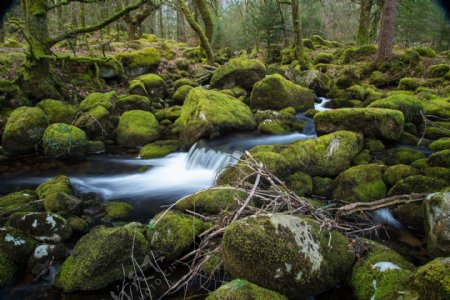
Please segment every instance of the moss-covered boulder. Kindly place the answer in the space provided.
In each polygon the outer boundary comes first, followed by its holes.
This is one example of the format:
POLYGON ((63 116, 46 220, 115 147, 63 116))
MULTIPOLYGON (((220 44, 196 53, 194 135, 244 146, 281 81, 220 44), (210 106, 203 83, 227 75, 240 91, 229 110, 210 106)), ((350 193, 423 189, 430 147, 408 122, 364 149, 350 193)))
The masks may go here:
POLYGON ((368 45, 363 45, 358 47, 348 48, 344 51, 342 55, 344 63, 348 63, 352 61, 356 61, 363 60, 375 54, 376 52, 376 46, 374 45, 366 44, 368 45))
POLYGON ((446 257, 444 258, 438 258, 420 267, 414 275, 413 279, 413 283, 419 292, 421 299, 450 299, 450 257, 446 257))
POLYGON ((421 112, 423 111, 423 107, 420 101, 416 97, 405 94, 396 94, 383 99, 377 100, 371 103, 368 107, 379 108, 384 108, 398 110, 402 112, 404 116, 405 123, 412 123, 419 127, 423 122, 423 118, 421 112))
POLYGON ((254 84, 265 77, 266 69, 263 63, 255 59, 247 59, 242 57, 232 59, 226 64, 219 67, 214 73, 210 83, 211 88, 223 89, 227 89, 239 86, 247 90, 251 90, 254 84))
POLYGON ((307 88, 295 84, 278 74, 270 75, 259 81, 255 85, 252 91, 250 99, 250 105, 252 108, 263 109, 268 109, 279 110, 288 107, 292 107, 297 110, 301 111, 305 111, 311 108, 314 108, 314 102, 315 96, 313 92, 307 88))
POLYGON ((159 138, 159 131, 160 129, 158 121, 152 113, 140 110, 133 110, 125 112, 120 118, 119 123, 117 130, 117 142, 121 145, 127 147, 139 147, 154 141, 159 138))
POLYGON ((4 253, 8 258, 10 260, 18 264, 24 265, 28 260, 33 251, 36 244, 36 241, 28 235, 16 229, 12 228, 0 228, 0 252, 4 253))
POLYGON ((319 225, 310 218, 279 214, 252 216, 233 223, 226 228, 223 240, 225 270, 234 277, 246 279, 258 285, 281 293, 290 298, 301 299, 321 293, 335 286, 344 279, 353 262, 353 257, 348 250, 349 241, 339 233, 332 231, 321 231, 319 225))
POLYGON ((122 114, 127 111, 132 110, 137 110, 150 111, 151 107, 151 103, 148 97, 139 95, 122 95, 117 97, 116 102, 115 110, 118 114, 122 114))
POLYGON ((40 108, 34 107, 21 107, 14 110, 9 117, 4 129, 2 140, 2 146, 5 151, 16 154, 30 153, 37 150, 37 145, 41 140, 45 130, 49 124, 48 120, 44 112, 40 108))
POLYGON ((87 111, 80 116, 76 121, 74 125, 86 132, 87 136, 91 139, 105 138, 109 133, 111 127, 110 116, 110 112, 104 106, 100 105, 87 111))
POLYGON ((448 64, 439 64, 431 66, 428 72, 428 77, 433 78, 444 77, 450 70, 450 65, 448 64))
POLYGON ((122 202, 111 201, 104 204, 103 207, 105 211, 107 217, 113 219, 117 219, 115 218, 121 219, 125 218, 132 212, 133 208, 129 203, 123 202, 122 202))
POLYGON ((102 106, 109 111, 113 108, 113 101, 114 101, 116 97, 116 93, 117 92, 113 91, 112 92, 104 93, 92 93, 87 96, 80 104, 80 109, 83 111, 88 111, 98 106, 102 106))
POLYGON ((411 166, 403 164, 398 164, 390 166, 386 169, 383 175, 383 179, 389 186, 393 186, 394 185, 402 179, 413 175, 418 175, 419 171, 415 168, 411 166))
POLYGON ((256 125, 253 115, 248 107, 238 99, 216 91, 208 90, 201 88, 193 88, 189 93, 183 105, 180 117, 176 120, 175 125, 179 128, 182 141, 186 144, 191 144, 203 137, 213 137, 231 131, 245 131, 254 129, 256 125))
POLYGON ((440 179, 426 176, 422 175, 414 175, 402 179, 398 182, 389 190, 388 195, 389 196, 406 194, 415 193, 428 193, 437 192, 449 185, 445 180, 440 179))
POLYGON ((194 244, 195 237, 210 227, 210 223, 206 223, 195 217, 172 211, 165 211, 152 218, 149 223, 147 233, 147 238, 150 242, 152 248, 159 256, 163 256, 168 260, 174 260, 188 250, 194 244))
POLYGON ((275 134, 282 134, 286 133, 291 132, 295 129, 297 123, 295 119, 295 110, 291 107, 290 107, 279 112, 270 110, 260 111, 256 111, 255 117, 258 123, 258 132, 262 133, 275 134), (293 111, 286 111, 291 110, 293 111))
POLYGON ((180 148, 179 141, 173 140, 167 140, 163 141, 157 141, 153 143, 146 145, 140 149, 140 158, 143 159, 147 159, 158 158, 166 156, 171 153, 176 151, 180 148))
POLYGON ((254 299, 262 300, 266 299, 277 300, 287 300, 288 298, 278 293, 258 286, 248 281, 240 279, 236 279, 226 283, 216 290, 210 293, 206 299, 207 300, 233 300, 237 299, 242 300, 256 300, 254 299))
POLYGON ((70 124, 74 121, 77 114, 79 110, 74 106, 69 104, 62 101, 47 99, 48 100, 43 100, 39 102, 36 106, 42 110, 46 115, 48 119, 50 124, 57 123, 65 123, 70 124))
POLYGON ((40 185, 36 190, 36 194, 38 195, 39 199, 43 200, 43 205, 45 210, 51 212, 63 212, 74 211, 78 209, 82 202, 80 199, 73 195, 73 192, 70 180, 67 176, 58 176, 47 181, 40 185))
POLYGON ((332 78, 325 74, 317 70, 306 70, 308 71, 303 71, 298 74, 295 78, 295 83, 308 88, 315 92, 316 95, 320 97, 330 97, 333 87, 333 82, 332 78))
POLYGON ((361 134, 345 131, 340 131, 311 140, 299 141, 289 144, 281 153, 288 161, 294 171, 300 171, 313 176, 335 176, 349 167, 354 156, 362 150, 363 144, 363 138, 361 134))
POLYGON ((385 198, 387 191, 387 187, 383 180, 383 165, 370 164, 368 165, 364 165, 356 166, 346 170, 338 176, 334 182, 334 187, 332 195, 332 199, 337 199, 348 202, 368 202, 380 199, 385 198))
POLYGON ((409 147, 400 146, 402 147, 396 147, 388 149, 379 154, 378 159, 382 161, 387 165, 391 165, 402 164, 408 165, 412 163, 417 160, 425 158, 425 155, 420 150, 409 147))
POLYGON ((238 201, 245 199, 246 193, 234 189, 230 187, 223 187, 219 186, 198 192, 194 194, 185 197, 177 201, 176 208, 181 211, 189 210, 194 211, 206 216, 219 214, 223 211, 232 211, 238 208, 238 201))
POLYGON ((126 51, 122 52, 117 55, 117 59, 122 65, 124 69, 126 74, 130 77, 134 77, 154 71, 158 68, 161 58, 160 54, 158 50, 154 48, 150 47, 134 51, 126 51))
POLYGON ((313 190, 313 181, 310 175, 306 174, 302 172, 297 172, 287 177, 286 182, 286 186, 295 193, 299 196, 311 195, 313 190))
POLYGON ((325 64, 330 64, 334 59, 334 55, 330 53, 322 52, 315 57, 314 62, 316 64, 324 63, 325 64))
POLYGON ((402 78, 399 82, 398 87, 399 90, 409 90, 413 91, 417 89, 419 85, 418 79, 410 77, 404 77, 406 78, 402 78))
POLYGON ((197 87, 199 84, 194 80, 187 78, 183 78, 176 80, 173 84, 173 90, 175 91, 179 89, 181 87, 185 85, 187 85, 193 87, 197 87))
POLYGON ((140 231, 133 228, 118 227, 108 228, 101 226, 97 226, 79 240, 71 254, 62 265, 54 281, 54 285, 62 289, 66 292, 77 291, 87 291, 100 289, 115 281, 122 279, 124 273, 132 272, 134 268, 131 255, 135 258, 138 264, 144 263, 144 257, 150 253, 150 247, 148 242, 140 231))
POLYGON ((167 90, 166 85, 164 79, 159 76, 155 74, 147 74, 140 76, 130 82, 129 91, 130 94, 137 95, 146 96, 152 99, 156 99, 163 98, 166 94, 167 90))
POLYGON ((72 235, 72 230, 66 219, 59 215, 58 214, 41 212, 35 212, 25 213, 21 212, 19 213, 15 213, 9 217, 7 223, 8 225, 28 234, 37 240, 45 242, 58 242, 66 240, 72 235))
POLYGON ((0 211, 7 212, 7 211, 24 212, 32 211, 38 208, 36 203, 31 203, 37 200, 34 190, 24 190, 15 192, 4 195, 0 197, 0 211))
POLYGON ((45 131, 43 137, 43 145, 46 157, 57 158, 81 159, 85 157, 88 149, 88 140, 85 132, 77 127, 63 123, 56 123, 49 126, 45 131))
POLYGON ((17 270, 17 269, 14 263, 10 260, 0 251, 0 289, 6 286, 7 284, 11 283, 17 270))
POLYGON ((350 281, 351 286, 357 299, 361 300, 374 299, 418 299, 417 295, 410 283, 414 270, 414 266, 403 258, 401 255, 385 246, 374 242, 368 242, 371 249, 370 253, 361 259, 354 265, 350 281))
POLYGON ((363 133, 365 137, 387 140, 395 140, 399 139, 404 127, 404 117, 402 113, 398 111, 389 109, 365 108, 342 108, 340 109, 324 111, 319 113, 314 116, 314 121, 317 134, 322 135, 341 130, 348 130, 363 133))
POLYGON ((450 138, 442 138, 432 142, 428 147, 430 150, 434 151, 449 150, 450 148, 450 138))
POLYGON ((184 102, 188 94, 193 88, 192 86, 187 85, 183 85, 176 90, 172 97, 172 99, 176 102, 174 103, 181 104, 181 106, 184 102))
POLYGON ((427 248, 431 255, 435 257, 440 256, 450 256, 450 193, 435 193, 427 196, 423 204, 425 213, 425 227, 427 242, 427 248))
POLYGON ((430 166, 432 166, 450 168, 450 149, 446 150, 442 150, 434 153, 428 158, 428 162, 430 166))

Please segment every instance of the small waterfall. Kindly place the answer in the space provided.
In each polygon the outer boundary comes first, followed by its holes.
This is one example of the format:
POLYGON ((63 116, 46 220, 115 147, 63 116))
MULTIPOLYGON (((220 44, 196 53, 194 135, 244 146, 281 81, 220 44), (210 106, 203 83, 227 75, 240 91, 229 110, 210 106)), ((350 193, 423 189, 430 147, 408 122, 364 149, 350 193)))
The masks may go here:
POLYGON ((187 169, 204 168, 210 170, 218 171, 224 168, 229 165, 236 163, 238 159, 242 153, 238 151, 234 151, 230 153, 223 152, 219 150, 209 149, 205 147, 202 147, 197 144, 192 146, 188 154, 187 165, 187 169))
POLYGON ((395 219, 389 209, 390 208, 384 208, 373 211, 370 214, 375 224, 386 224, 391 226, 397 229, 402 229, 404 228, 402 224, 397 220, 395 219))

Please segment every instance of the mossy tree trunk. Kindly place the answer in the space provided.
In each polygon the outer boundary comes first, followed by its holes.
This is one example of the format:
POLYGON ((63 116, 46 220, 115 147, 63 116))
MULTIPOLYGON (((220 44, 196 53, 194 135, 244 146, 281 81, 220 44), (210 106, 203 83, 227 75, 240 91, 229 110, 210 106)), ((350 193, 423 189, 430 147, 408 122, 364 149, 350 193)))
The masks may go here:
POLYGON ((381 14, 381 8, 383 4, 383 2, 382 0, 378 0, 377 2, 376 0, 375 10, 373 14, 371 19, 370 32, 369 36, 372 41, 376 40, 379 26, 380 22, 381 14))
POLYGON ((176 9, 177 17, 177 40, 180 42, 185 42, 186 40, 186 34, 184 18, 183 13, 181 9, 180 5, 177 1, 177 7, 176 5, 177 11, 176 9))
POLYGON ((163 13, 163 1, 161 1, 161 6, 159 8, 159 24, 160 34, 161 38, 165 38, 164 18, 163 13))
POLYGON ((207 38, 211 44, 212 40, 214 32, 214 26, 210 11, 209 10, 207 4, 205 0, 194 0, 195 5, 203 21, 205 29, 204 31, 207 38))
POLYGON ((207 58, 207 63, 212 66, 214 65, 214 58, 211 46, 210 45, 209 41, 200 25, 196 22, 193 15, 189 9, 185 1, 186 0, 181 0, 179 1, 182 10, 188 23, 190 24, 191 28, 195 31, 197 35, 200 40, 201 47, 205 50, 207 58))
POLYGON ((385 0, 383 7, 381 18, 381 25, 378 42, 378 47, 377 52, 375 57, 376 61, 390 58, 392 55, 393 46, 395 35, 395 28, 397 12, 397 0, 385 0))
POLYGON ((373 0, 360 0, 360 10, 359 21, 358 30, 357 34, 356 39, 357 44, 360 45, 368 44, 370 41, 370 15, 373 4, 373 0))
POLYGON ((299 61, 302 68, 307 68, 307 62, 305 57, 304 48, 301 29, 301 23, 299 13, 299 5, 298 0, 291 0, 292 18, 293 22, 294 34, 294 39, 295 55, 298 61, 299 61))
POLYGON ((156 10, 160 7, 159 3, 154 1, 150 1, 145 3, 142 7, 137 13, 133 15, 130 13, 124 16, 124 20, 128 26, 128 35, 130 40, 136 40, 140 37, 142 24, 145 20, 147 18, 156 10))

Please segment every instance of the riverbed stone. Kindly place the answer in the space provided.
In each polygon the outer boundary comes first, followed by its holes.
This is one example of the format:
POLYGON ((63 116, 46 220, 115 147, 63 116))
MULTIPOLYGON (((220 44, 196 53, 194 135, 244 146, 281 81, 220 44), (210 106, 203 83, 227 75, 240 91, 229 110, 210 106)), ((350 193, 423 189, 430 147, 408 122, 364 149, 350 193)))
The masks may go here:
POLYGON ((10 211, 14 210, 16 212, 24 212, 36 210, 38 207, 37 203, 33 204, 32 202, 37 200, 36 194, 35 194, 34 190, 24 190, 20 191, 7 194, 0 197, 0 211, 10 211))
POLYGON ((124 113, 120 118, 119 124, 117 130, 117 140, 120 145, 131 148, 136 147, 142 146, 158 139, 160 129, 159 124, 157 120, 153 114, 149 112, 138 110, 132 110, 124 113))
POLYGON ((116 102, 115 110, 118 114, 122 114, 127 111, 133 110, 137 110, 150 111, 151 105, 151 103, 148 97, 139 95, 122 95, 117 97, 116 102))
MULTIPOLYGON (((321 72, 317 70, 307 70, 299 73, 295 78, 295 83, 308 88, 314 91, 317 96, 322 97, 330 97, 333 87, 333 81, 331 77, 326 74, 321 72)), ((300 67, 296 67, 295 70, 297 71, 300 67)))
POLYGON ((416 126, 421 126, 423 123, 423 118, 421 112, 423 111, 423 107, 421 103, 417 97, 411 95, 398 93, 383 99, 377 100, 371 103, 368 107, 371 108, 382 108, 398 110, 402 112, 404 116, 405 123, 412 123, 416 126))
POLYGON ((56 123, 49 126, 45 131, 43 137, 43 144, 45 155, 52 158, 71 159, 83 159, 86 155, 88 148, 88 140, 85 132, 77 127, 63 123, 56 123))
POLYGON ((109 133, 111 125, 110 118, 110 112, 104 106, 99 105, 83 113, 76 121, 74 125, 78 127, 84 131, 90 139, 101 139, 106 137, 109 133))
POLYGON ((277 74, 267 76, 263 79, 255 84, 250 97, 250 107, 257 109, 265 109, 280 110, 287 107, 292 107, 298 111, 305 111, 314 107, 315 94, 312 90, 296 84, 286 79, 282 75, 277 74))
POLYGON ((37 150, 38 144, 41 140, 45 130, 49 124, 48 120, 44 112, 40 108, 34 107, 21 107, 14 110, 9 117, 4 129, 2 140, 2 146, 5 151, 14 154, 20 154, 31 153, 37 150))
POLYGON ((415 161, 425 158, 424 153, 419 150, 414 148, 401 146, 402 147, 396 147, 388 149, 379 154, 377 158, 387 165, 393 165, 400 164, 409 165, 415 161))
POLYGON ((46 99, 39 102, 36 106, 41 109, 46 115, 48 119, 50 124, 57 123, 63 123, 70 124, 74 121, 77 114, 79 110, 74 106, 69 104, 62 101, 54 100, 50 99, 46 99))
POLYGON ((178 104, 182 105, 184 102, 188 94, 194 87, 193 87, 189 85, 183 85, 178 88, 173 95, 172 98, 175 102, 177 104, 178 104))
POLYGON ((73 190, 71 185, 70 180, 67 176, 62 175, 53 178, 43 183, 36 188, 36 193, 43 202, 44 209, 49 212, 61 212, 76 211, 83 201, 77 197, 73 194, 73 190))
POLYGON ((442 150, 434 153, 430 155, 429 159, 428 157, 428 162, 430 166, 441 167, 450 168, 450 149, 446 150, 442 150))
POLYGON ((175 125, 179 128, 181 139, 186 145, 190 145, 202 137, 214 137, 227 132, 236 131, 247 131, 255 128, 256 123, 250 108, 243 103, 238 99, 213 90, 208 90, 201 88, 194 88, 189 93, 183 105, 180 117, 176 120, 175 125))
POLYGON ((402 179, 413 175, 418 175, 419 171, 415 168, 411 166, 403 164, 397 164, 389 167, 385 170, 383 175, 383 179, 387 185, 392 186, 402 179))
POLYGON ((403 132, 404 122, 404 118, 402 113, 396 110, 376 108, 342 108, 340 109, 330 110, 317 113, 314 117, 314 121, 317 133, 319 136, 340 130, 349 130, 363 133, 365 137, 387 140, 398 140, 403 132))
POLYGON ((254 84, 265 77, 266 69, 263 63, 255 59, 247 59, 243 57, 239 57, 237 58, 230 59, 228 63, 219 67, 214 73, 210 83, 211 88, 224 89, 228 89, 239 86, 247 90, 251 90, 254 84))
POLYGON ((18 264, 25 264, 32 253, 36 244, 36 242, 33 238, 26 234, 14 228, 8 227, 0 228, 0 252, 2 252, 12 261, 18 264))
POLYGON ((262 300, 266 299, 277 300, 287 300, 288 298, 278 293, 258 286, 248 281, 240 279, 236 279, 222 285, 216 290, 210 293, 206 299, 207 300, 232 300, 236 299, 243 300, 251 300, 258 299, 262 300))
POLYGON ((132 212, 133 208, 131 205, 125 202, 109 201, 102 205, 104 209, 107 217, 112 219, 117 218, 122 219, 120 218, 125 218, 132 212))
POLYGON ((49 268, 53 263, 63 261, 66 255, 66 249, 62 243, 54 244, 49 244, 44 243, 42 244, 37 244, 29 258, 27 265, 33 276, 37 276, 45 274, 49 272, 49 268))
POLYGON ((421 297, 420 299, 450 299, 450 257, 440 257, 442 258, 437 258, 430 262, 420 267, 414 275, 413 280, 414 284, 418 290, 421 297))
POLYGON ((161 141, 158 141, 148 144, 141 148, 140 153, 140 158, 143 159, 147 159, 160 158, 166 156, 171 153, 176 151, 180 148, 180 144, 179 141, 175 140, 165 140, 161 141))
POLYGON ((147 96, 152 99, 157 99, 162 98, 166 95, 167 91, 166 85, 163 78, 155 74, 146 74, 141 76, 140 76, 133 80, 129 84, 129 93, 135 95, 147 96))
POLYGON ((414 193, 430 193, 439 191, 448 186, 448 182, 441 179, 426 176, 422 175, 413 175, 402 179, 395 184, 388 192, 388 196, 400 195, 414 193))
POLYGON ((88 111, 98 106, 102 106, 110 112, 113 107, 113 101, 115 100, 117 93, 114 91, 111 92, 105 93, 92 93, 87 96, 80 104, 80 109, 83 111, 88 111))
POLYGON ((349 242, 344 236, 335 231, 321 231, 319 225, 310 218, 279 214, 251 216, 232 223, 226 228, 223 240, 225 269, 231 276, 248 280, 262 287, 276 291, 290 298, 302 299, 319 294, 335 286, 345 278, 353 263, 354 259, 348 248, 349 242))
POLYGON ((148 47, 142 49, 133 51, 133 50, 128 51, 124 51, 118 54, 116 58, 122 65, 125 71, 126 75, 130 77, 134 77, 148 73, 156 70, 159 65, 161 60, 161 56, 158 50, 152 47, 148 47))
POLYGON ((115 281, 122 279, 125 274, 134 270, 131 255, 132 253, 138 264, 142 264, 146 255, 150 255, 150 245, 141 232, 132 228, 118 227, 109 228, 102 226, 97 226, 84 236, 78 241, 70 256, 65 260, 54 281, 55 286, 62 289, 66 292, 79 291, 88 291, 100 289, 115 281))
POLYGON ((435 193, 427 196, 423 204, 424 205, 425 219, 425 227, 427 243, 427 248, 431 255, 436 256, 450 256, 450 193, 435 193))

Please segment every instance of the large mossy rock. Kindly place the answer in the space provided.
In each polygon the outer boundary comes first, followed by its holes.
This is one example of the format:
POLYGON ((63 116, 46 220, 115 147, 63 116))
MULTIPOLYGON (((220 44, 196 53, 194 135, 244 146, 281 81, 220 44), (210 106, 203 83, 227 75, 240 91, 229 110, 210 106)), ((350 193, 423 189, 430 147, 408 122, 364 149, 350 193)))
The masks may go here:
POLYGON ((2 146, 5 151, 15 154, 20 154, 31 153, 37 149, 37 145, 41 140, 45 130, 49 124, 48 120, 44 112, 40 108, 34 107, 21 107, 14 110, 9 117, 4 130, 2 140, 2 146))
POLYGON ((360 259, 353 267, 350 283, 355 295, 358 300, 379 299, 403 299, 408 300, 419 299, 417 294, 410 284, 414 270, 414 266, 403 258, 401 255, 385 246, 377 243, 368 241, 371 251, 367 256, 360 259))
POLYGON ((429 149, 433 151, 450 150, 450 138, 442 138, 432 142, 428 147, 429 149))
POLYGON ((178 150, 180 146, 179 141, 175 140, 164 140, 162 141, 158 141, 148 144, 141 148, 140 153, 140 158, 143 159, 147 159, 160 158, 168 155, 169 154, 178 150))
POLYGON ((404 122, 404 117, 402 113, 396 110, 372 108, 341 108, 343 109, 330 110, 317 113, 314 117, 314 121, 317 134, 320 135, 326 134, 340 130, 348 130, 363 133, 365 137, 387 140, 398 140, 403 132, 404 122))
POLYGON ((56 123, 49 126, 45 131, 43 137, 43 145, 46 156, 53 158, 59 158, 80 159, 84 158, 88 150, 88 140, 85 132, 77 127, 63 123, 56 123))
POLYGON ((388 97, 384 99, 377 100, 371 103, 368 107, 371 108, 384 108, 398 110, 402 112, 404 116, 405 123, 412 123, 417 126, 421 125, 423 122, 423 118, 421 112, 423 111, 423 107, 420 101, 416 97, 406 94, 402 94, 398 93, 388 97))
POLYGON ((74 121, 76 116, 78 112, 77 108, 69 104, 62 101, 47 99, 48 100, 43 100, 39 102, 36 106, 42 110, 46 115, 48 119, 50 124, 57 123, 65 123, 70 124, 74 121))
POLYGON ((97 107, 98 106, 102 106, 110 112, 113 107, 113 100, 114 102, 116 95, 116 91, 111 91, 113 92, 103 93, 92 93, 87 96, 80 104, 80 109, 83 111, 87 111, 97 107))
POLYGON ((122 114, 127 111, 133 110, 137 110, 150 111, 151 107, 151 103, 148 97, 139 95, 122 95, 117 97, 116 102, 115 110, 118 114, 122 114))
POLYGON ((402 146, 400 147, 396 147, 388 149, 379 154, 378 157, 379 160, 383 161, 384 164, 389 165, 403 164, 408 165, 412 163, 417 160, 425 158, 425 155, 420 150, 410 147, 406 147, 402 146))
POLYGON ((433 153, 428 159, 428 163, 432 166, 439 167, 450 168, 450 149, 446 150, 444 150, 433 153))
POLYGON ((319 225, 312 219, 280 214, 252 216, 233 223, 226 228, 223 240, 225 270, 234 277, 248 280, 258 285, 281 293, 292 299, 305 299, 310 296, 319 294, 335 286, 342 281, 350 270, 354 260, 353 256, 349 252, 349 241, 340 233, 333 231, 321 231, 319 225))
POLYGON ((0 251, 0 290, 8 284, 11 283, 13 279, 17 269, 14 263, 10 260, 0 251))
POLYGON ((291 167, 295 171, 300 171, 313 176, 317 176, 334 177, 349 167, 354 156, 362 150, 363 146, 363 138, 361 134, 347 131, 340 131, 314 139, 294 142, 288 145, 281 153, 288 161, 291 167))
POLYGON ((436 192, 440 191, 447 186, 448 186, 448 182, 444 180, 427 176, 421 175, 412 175, 414 176, 409 176, 397 182, 388 192, 388 196, 400 195, 404 194, 417 193, 429 193, 436 192))
POLYGON ((102 105, 98 105, 82 114, 76 121, 74 125, 80 128, 86 132, 87 136, 91 139, 105 138, 108 134, 111 126, 110 117, 110 113, 107 108, 102 105))
POLYGON ((420 267, 414 275, 413 279, 413 283, 419 292, 421 299, 429 300, 440 299, 450 299, 450 257, 438 258, 420 267))
POLYGON ((77 291, 86 291, 97 290, 123 278, 125 274, 134 270, 131 254, 135 258, 138 264, 142 264, 146 255, 150 255, 150 245, 143 235, 139 230, 132 228, 119 227, 107 228, 103 226, 97 226, 79 240, 71 254, 63 264, 54 281, 54 285, 62 289, 66 292, 77 291))
POLYGON ((23 190, 21 191, 15 192, 7 194, 0 197, 0 211, 7 212, 7 211, 24 212, 32 211, 37 209, 37 204, 31 203, 37 200, 34 190, 23 190))
POLYGON ((254 84, 265 76, 266 70, 265 66, 259 60, 253 59, 248 59, 241 57, 232 59, 226 64, 219 67, 214 73, 210 83, 211 88, 223 89, 227 89, 232 88, 236 86, 240 86, 247 90, 251 90, 254 84))
POLYGON ((161 57, 158 51, 154 48, 149 47, 140 50, 132 51, 126 51, 121 53, 117 55, 117 58, 124 68, 126 74, 130 77, 134 77, 148 73, 156 70, 158 67, 161 60, 161 57))
POLYGON ((278 293, 258 286, 248 281, 240 279, 236 279, 226 283, 216 290, 210 293, 206 299, 207 300, 237 300, 235 299, 244 300, 270 300, 287 300, 286 297, 278 293))
POLYGON ((261 80, 256 83, 252 91, 250 99, 250 107, 258 109, 267 109, 280 110, 287 107, 292 107, 298 111, 305 111, 314 107, 315 94, 307 88, 295 84, 278 74, 270 75, 261 80))
POLYGON ((138 110, 126 111, 120 118, 119 123, 117 130, 117 142, 121 145, 127 147, 139 147, 154 141, 159 138, 159 132, 160 128, 157 120, 153 114, 149 112, 138 110))
POLYGON ((36 241, 28 235, 16 229, 7 227, 5 228, 0 228, 0 253, 2 252, 12 261, 18 264, 22 265, 26 264, 36 245, 36 241))
POLYGON ((157 215, 150 220, 147 233, 147 238, 150 242, 152 248, 159 256, 163 256, 167 260, 174 260, 178 258, 192 246, 196 237, 205 230, 209 228, 210 224, 206 223, 195 217, 172 211, 166 211, 157 215))
POLYGON ((186 98, 189 93, 194 87, 193 87, 189 85, 183 85, 176 90, 173 95, 172 98, 175 102, 176 103, 182 105, 184 102, 186 98))
POLYGON ((325 74, 317 70, 306 70, 308 71, 303 71, 296 76, 295 77, 295 83, 308 88, 314 91, 317 96, 322 97, 329 97, 332 91, 334 82, 333 82, 332 78, 325 74))
POLYGON ((217 91, 207 90, 200 88, 194 88, 189 93, 183 105, 180 117, 177 119, 175 124, 179 127, 182 141, 186 144, 191 144, 203 137, 213 137, 227 132, 236 131, 246 131, 254 129, 256 125, 253 115, 250 109, 238 99, 224 94, 217 91))
POLYGON ((334 182, 334 187, 332 195, 332 199, 338 199, 347 202, 369 202, 385 198, 387 193, 387 187, 383 180, 383 165, 370 164, 368 165, 362 165, 353 167, 348 169, 339 175, 334 182))
POLYGON ((166 94, 167 90, 166 85, 163 78, 155 74, 147 74, 140 76, 130 82, 129 93, 135 95, 147 96, 152 99, 156 99, 163 98, 166 94))
POLYGON ((423 204, 425 213, 425 227, 427 242, 427 248, 431 255, 435 256, 450 256, 450 193, 435 193, 427 196, 423 204))
POLYGON ((49 212, 66 212, 73 211, 78 209, 81 203, 80 199, 73 195, 73 192, 70 180, 67 176, 57 176, 43 183, 36 188, 36 193, 43 202, 44 209, 49 212))
POLYGON ((414 167, 403 164, 397 164, 391 166, 386 169, 383 175, 383 179, 389 186, 393 186, 394 185, 402 179, 413 175, 418 175, 418 170, 414 167))
POLYGON ((23 232, 28 234, 37 240, 45 242, 58 242, 66 240, 72 235, 72 229, 66 220, 61 215, 52 213, 38 212, 25 213, 21 212, 19 213, 15 213, 8 218, 7 225, 15 228, 23 232))

